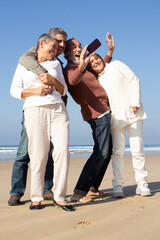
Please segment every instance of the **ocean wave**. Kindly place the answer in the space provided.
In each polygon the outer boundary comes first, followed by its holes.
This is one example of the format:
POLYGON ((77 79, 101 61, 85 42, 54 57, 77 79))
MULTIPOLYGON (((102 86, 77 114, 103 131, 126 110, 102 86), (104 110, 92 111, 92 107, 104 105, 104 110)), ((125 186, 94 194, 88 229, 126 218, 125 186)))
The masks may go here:
MULTIPOLYGON (((69 145, 69 150, 71 157, 89 157, 93 150, 93 146, 91 145, 71 145, 70 147, 69 145)), ((0 146, 0 160, 9 159, 15 159, 18 148, 18 146, 0 146)), ((144 146, 144 153, 150 153, 154 154, 155 153, 159 154, 160 152, 160 144, 147 144, 145 145, 144 146)), ((130 147, 127 145, 126 144, 125 150, 125 154, 128 155, 130 154, 130 147)))

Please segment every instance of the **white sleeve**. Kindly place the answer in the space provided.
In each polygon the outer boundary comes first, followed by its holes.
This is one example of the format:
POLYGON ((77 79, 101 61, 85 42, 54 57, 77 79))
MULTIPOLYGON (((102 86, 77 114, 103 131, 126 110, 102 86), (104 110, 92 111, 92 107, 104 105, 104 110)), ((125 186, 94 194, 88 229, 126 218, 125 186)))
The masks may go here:
POLYGON ((140 107, 141 105, 141 95, 140 82, 138 78, 137 77, 128 66, 123 63, 119 61, 118 60, 119 70, 124 77, 126 78, 130 85, 132 94, 131 98, 131 102, 132 106, 140 107))
POLYGON ((63 96, 67 94, 67 89, 68 91, 67 87, 64 77, 61 65, 57 59, 56 74, 55 76, 55 65, 49 69, 49 74, 50 74, 56 78, 64 87, 64 91, 62 95, 63 95, 63 96))
POLYGON ((10 92, 11 96, 19 99, 23 99, 21 98, 21 94, 24 88, 23 87, 23 67, 19 64, 18 64, 15 72, 13 78, 12 83, 10 88, 10 92))

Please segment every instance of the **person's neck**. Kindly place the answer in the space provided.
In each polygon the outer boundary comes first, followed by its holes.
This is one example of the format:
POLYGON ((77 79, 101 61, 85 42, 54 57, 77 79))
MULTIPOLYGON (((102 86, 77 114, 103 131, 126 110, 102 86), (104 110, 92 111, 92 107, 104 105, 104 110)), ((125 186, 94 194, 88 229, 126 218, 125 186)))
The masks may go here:
POLYGON ((39 49, 37 49, 37 60, 39 63, 47 61, 49 59, 45 59, 41 50, 39 49))
POLYGON ((43 57, 43 56, 39 50, 38 48, 37 51, 37 61, 40 62, 44 62, 45 61, 43 57))
POLYGON ((68 61, 67 65, 72 66, 78 66, 79 64, 80 63, 75 63, 72 61, 68 61))

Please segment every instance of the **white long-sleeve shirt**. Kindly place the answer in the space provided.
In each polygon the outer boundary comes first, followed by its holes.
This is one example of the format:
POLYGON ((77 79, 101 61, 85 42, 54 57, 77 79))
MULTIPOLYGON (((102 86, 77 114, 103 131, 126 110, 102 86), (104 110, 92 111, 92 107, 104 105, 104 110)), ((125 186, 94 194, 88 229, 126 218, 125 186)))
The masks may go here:
MULTIPOLYGON (((41 81, 37 75, 30 71, 29 71, 24 67, 20 64, 18 64, 14 75, 10 90, 11 96, 15 97, 16 98, 24 100, 23 109, 30 107, 40 106, 45 105, 59 103, 63 103, 62 99, 61 98, 61 94, 54 88, 53 94, 48 94, 44 96, 35 96, 35 95, 27 97, 23 99, 21 98, 21 94, 24 89, 28 89, 35 88, 39 87, 43 85, 41 81)), ((43 67, 47 69, 49 74, 56 78, 64 87, 64 91, 63 94, 64 96, 67 92, 67 85, 66 85, 61 66, 58 60, 54 59, 55 60, 50 60, 40 63, 43 67)))
POLYGON ((98 80, 105 90, 108 96, 112 114, 111 123, 111 129, 120 129, 126 126, 131 123, 144 119, 147 117, 141 102, 141 93, 139 80, 136 76, 130 69, 130 68, 123 63, 119 61, 113 61, 105 66, 104 70, 99 74, 98 79, 98 80), (133 106, 138 107, 138 111, 134 114, 133 115, 132 108, 133 106))

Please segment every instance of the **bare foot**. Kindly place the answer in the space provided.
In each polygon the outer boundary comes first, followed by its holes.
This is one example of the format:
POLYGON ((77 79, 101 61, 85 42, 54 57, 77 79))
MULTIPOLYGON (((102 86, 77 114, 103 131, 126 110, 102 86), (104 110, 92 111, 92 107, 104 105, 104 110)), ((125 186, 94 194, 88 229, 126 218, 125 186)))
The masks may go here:
POLYGON ((93 196, 100 197, 104 197, 109 196, 109 194, 101 191, 89 190, 88 194, 86 195, 89 196, 93 196))
POLYGON ((81 194, 73 193, 73 194, 70 199, 71 201, 76 202, 83 202, 84 203, 93 202, 93 198, 92 200, 89 196, 85 195, 85 196, 81 194))

